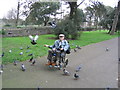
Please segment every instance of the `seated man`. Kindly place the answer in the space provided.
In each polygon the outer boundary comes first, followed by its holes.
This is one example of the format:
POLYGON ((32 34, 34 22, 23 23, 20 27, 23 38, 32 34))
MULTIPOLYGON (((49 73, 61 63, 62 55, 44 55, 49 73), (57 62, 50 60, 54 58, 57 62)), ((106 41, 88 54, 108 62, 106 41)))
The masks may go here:
MULTIPOLYGON (((53 50, 49 50, 48 53, 48 58, 47 56, 48 61, 48 64, 46 65, 56 65, 56 61, 59 59, 61 58, 59 57, 64 57, 66 54, 67 49, 68 51, 69 45, 67 41, 68 40, 64 40, 65 37, 64 34, 60 34, 59 36, 59 40, 56 40, 54 44, 55 45, 50 46, 48 45, 44 45, 44 46, 49 48, 53 50), (56 54, 55 59, 54 63, 53 61, 52 63, 52 56, 54 52, 56 54)), ((60 63, 61 63, 61 62, 60 61, 60 63)))

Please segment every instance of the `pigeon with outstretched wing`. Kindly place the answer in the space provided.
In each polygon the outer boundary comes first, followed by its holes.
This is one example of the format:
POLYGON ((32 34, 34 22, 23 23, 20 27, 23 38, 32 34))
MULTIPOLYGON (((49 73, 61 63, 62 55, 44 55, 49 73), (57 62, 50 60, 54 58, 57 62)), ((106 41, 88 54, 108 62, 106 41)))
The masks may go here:
POLYGON ((38 43, 36 42, 39 36, 37 34, 34 38, 32 35, 29 35, 30 41, 31 39, 31 44, 34 45, 38 43))

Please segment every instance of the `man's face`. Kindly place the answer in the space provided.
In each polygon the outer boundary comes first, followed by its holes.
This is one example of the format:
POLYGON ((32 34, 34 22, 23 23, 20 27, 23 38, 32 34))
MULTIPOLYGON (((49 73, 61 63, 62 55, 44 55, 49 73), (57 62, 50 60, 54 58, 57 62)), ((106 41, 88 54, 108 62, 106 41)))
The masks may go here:
POLYGON ((61 40, 64 40, 64 36, 59 36, 60 41, 61 40))

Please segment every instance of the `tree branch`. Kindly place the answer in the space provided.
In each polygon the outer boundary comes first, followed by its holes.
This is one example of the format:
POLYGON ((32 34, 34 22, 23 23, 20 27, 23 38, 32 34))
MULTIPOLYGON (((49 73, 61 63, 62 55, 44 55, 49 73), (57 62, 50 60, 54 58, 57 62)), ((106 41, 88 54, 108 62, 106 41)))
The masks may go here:
POLYGON ((76 6, 78 7, 86 0, 84 0, 79 4, 76 6))

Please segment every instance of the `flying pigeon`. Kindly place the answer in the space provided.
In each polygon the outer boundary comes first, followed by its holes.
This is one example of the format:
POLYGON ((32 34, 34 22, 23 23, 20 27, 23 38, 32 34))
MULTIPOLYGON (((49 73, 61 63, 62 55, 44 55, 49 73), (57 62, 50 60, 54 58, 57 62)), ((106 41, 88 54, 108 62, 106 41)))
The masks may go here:
POLYGON ((82 67, 80 66, 78 66, 75 71, 78 72, 80 71, 82 67))
POLYGON ((23 55, 23 52, 20 52, 20 55, 23 55))
POLYGON ((76 48, 81 49, 81 47, 77 45, 76 44, 76 48))
POLYGON ((13 63, 16 67, 17 64, 17 61, 15 59, 13 63))
POLYGON ((32 66, 35 65, 36 61, 34 60, 31 64, 32 66))
POLYGON ((32 56, 29 61, 30 62, 32 62, 33 58, 32 56))
POLYGON ((74 52, 77 52, 76 48, 74 48, 74 52))
POLYGON ((21 70, 23 71, 27 70, 26 69, 23 63, 21 66, 21 70))
POLYGON ((65 75, 70 75, 70 73, 65 69, 63 69, 64 76, 65 75))
POLYGON ((13 50, 9 50, 9 53, 13 52, 11 51, 13 50))
POLYGON ((37 35, 34 37, 30 35, 29 34, 30 41, 31 39, 31 44, 33 45, 37 44, 36 41, 37 40, 39 36, 37 35))
POLYGON ((34 54, 30 53, 32 54, 28 54, 28 56, 32 56, 34 54))
POLYGON ((79 75, 75 73, 74 76, 74 78, 76 81, 79 77, 79 75))

